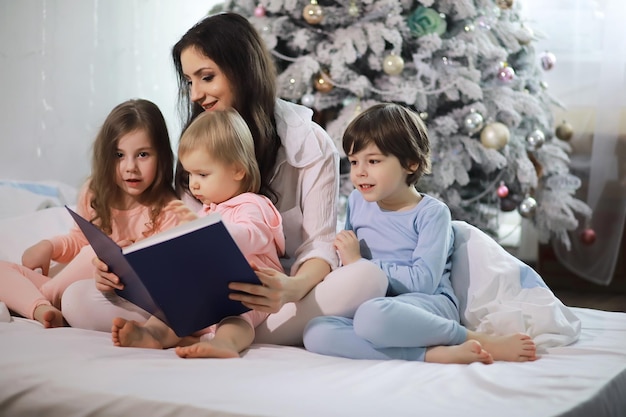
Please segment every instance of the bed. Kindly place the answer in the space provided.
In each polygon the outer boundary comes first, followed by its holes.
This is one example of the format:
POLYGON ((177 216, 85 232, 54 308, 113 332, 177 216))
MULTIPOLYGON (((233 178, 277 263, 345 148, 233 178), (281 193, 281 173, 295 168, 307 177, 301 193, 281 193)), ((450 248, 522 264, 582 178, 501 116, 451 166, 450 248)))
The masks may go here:
MULTIPOLYGON (((358 361, 317 355, 296 347, 254 345, 238 359, 179 359, 172 350, 129 349, 113 347, 109 334, 73 328, 45 329, 34 321, 10 315, 4 304, 0 302, 0 416, 153 416, 290 416, 479 416, 483 417, 546 416, 626 416, 626 314, 563 306, 548 289, 530 286, 492 285, 493 277, 499 274, 510 276, 511 258, 496 263, 498 248, 475 245, 474 230, 466 228, 458 238, 455 290, 462 293, 464 320, 470 326, 495 331, 522 329, 531 333, 541 349, 541 357, 537 362, 458 365, 445 365, 397 361, 358 361), (491 279, 477 278, 479 273, 491 279)), ((39 204, 33 199, 6 199, 0 182, 0 196, 4 217, 0 217, 0 259, 18 261, 24 248, 42 238, 68 230, 72 220, 61 206, 72 199, 63 194, 39 204), (21 208, 10 210, 7 205, 19 200, 21 208)))

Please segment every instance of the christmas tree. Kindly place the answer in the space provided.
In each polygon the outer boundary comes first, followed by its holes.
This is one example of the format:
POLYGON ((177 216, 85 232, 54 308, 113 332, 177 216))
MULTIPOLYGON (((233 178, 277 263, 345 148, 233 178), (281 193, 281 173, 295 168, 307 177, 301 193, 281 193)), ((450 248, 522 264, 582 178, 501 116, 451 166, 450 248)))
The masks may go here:
MULTIPOLYGON (((591 216, 589 207, 574 196, 581 180, 570 173, 569 159, 571 128, 565 121, 556 127, 552 113, 553 106, 560 105, 550 94, 541 76, 555 65, 556 57, 547 51, 538 53, 533 49, 534 32, 521 17, 519 0, 237 0, 224 2, 218 9, 237 12, 247 17, 261 34, 276 59, 280 97, 312 107, 342 153, 341 140, 344 129, 357 113, 378 102, 400 103, 418 112, 427 125, 432 146, 432 173, 421 180, 418 189, 448 203, 454 219, 467 221, 496 237, 498 226, 498 211, 517 211, 535 225, 541 242, 557 239, 569 248, 568 231, 578 228, 579 219, 591 216)), ((341 189, 347 193, 345 182, 341 189)))

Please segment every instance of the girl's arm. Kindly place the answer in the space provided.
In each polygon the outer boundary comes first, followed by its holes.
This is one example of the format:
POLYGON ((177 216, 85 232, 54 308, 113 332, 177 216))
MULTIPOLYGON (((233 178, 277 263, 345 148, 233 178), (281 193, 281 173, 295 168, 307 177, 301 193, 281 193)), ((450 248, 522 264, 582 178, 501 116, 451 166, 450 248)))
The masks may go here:
POLYGON ((25 250, 22 256, 22 265, 32 270, 41 268, 42 274, 48 276, 50 265, 52 258, 53 246, 51 240, 41 240, 41 241, 25 250))
MULTIPOLYGON (((69 263, 80 251, 84 246, 88 245, 87 239, 77 225, 74 223, 68 234, 56 236, 50 239, 52 246, 51 259, 61 263, 69 263)), ((93 216, 93 211, 90 206, 91 193, 89 192, 88 183, 85 183, 79 192, 79 196, 77 202, 76 212, 84 218, 90 220, 93 216)))

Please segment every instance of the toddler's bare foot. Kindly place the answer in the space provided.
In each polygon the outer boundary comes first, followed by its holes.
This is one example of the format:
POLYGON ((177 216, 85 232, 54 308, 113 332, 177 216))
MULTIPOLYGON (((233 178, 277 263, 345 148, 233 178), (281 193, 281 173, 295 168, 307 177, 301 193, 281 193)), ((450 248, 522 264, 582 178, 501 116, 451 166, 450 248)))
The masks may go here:
POLYGON ((492 335, 473 332, 468 332, 468 339, 476 339, 482 344, 483 348, 491 354, 494 360, 499 361, 505 361, 520 362, 533 361, 538 359, 536 352, 536 345, 529 335, 518 333, 502 336, 492 335))
POLYGON ((178 346, 175 350, 178 356, 182 358, 236 358, 240 357, 239 352, 227 343, 221 343, 213 338, 211 341, 201 341, 191 345, 182 347, 178 346))
POLYGON ((64 327, 66 326, 64 318, 60 310, 53 306, 45 304, 36 307, 33 315, 34 319, 42 323, 45 328, 51 328, 64 327))
POLYGON ((425 355, 425 362, 442 363, 469 364, 475 362, 481 362, 486 364, 490 364, 494 362, 492 355, 482 347, 480 343, 476 340, 468 340, 460 345, 448 346, 438 346, 428 348, 425 355))
POLYGON ((127 347, 137 347, 159 349, 163 349, 163 347, 159 341, 150 333, 149 329, 134 321, 118 317, 113 319, 111 332, 113 344, 116 346, 127 347))

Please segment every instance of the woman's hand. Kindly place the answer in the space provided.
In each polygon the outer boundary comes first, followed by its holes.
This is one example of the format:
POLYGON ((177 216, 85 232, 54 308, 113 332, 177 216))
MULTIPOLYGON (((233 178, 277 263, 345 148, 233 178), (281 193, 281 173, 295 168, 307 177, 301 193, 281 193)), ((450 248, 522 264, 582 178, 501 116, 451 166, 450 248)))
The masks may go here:
POLYGON ((336 236, 334 244, 338 252, 343 265, 347 265, 357 261, 361 258, 360 248, 358 239, 352 230, 341 230, 336 236))
POLYGON ((253 264, 252 268, 263 285, 234 282, 229 284, 229 289, 240 292, 228 294, 230 299, 242 302, 246 307, 260 312, 269 313, 274 313, 279 311, 285 303, 290 302, 294 296, 291 295, 294 279, 281 272, 271 268, 260 268, 253 264))
POLYGON ((52 257, 53 247, 52 243, 48 240, 43 240, 25 250, 22 256, 22 265, 32 270, 41 269, 43 275, 48 276, 52 257))
POLYGON ((179 224, 187 223, 198 218, 198 215, 181 200, 173 200, 167 204, 164 208, 164 210, 171 211, 177 215, 179 224))

